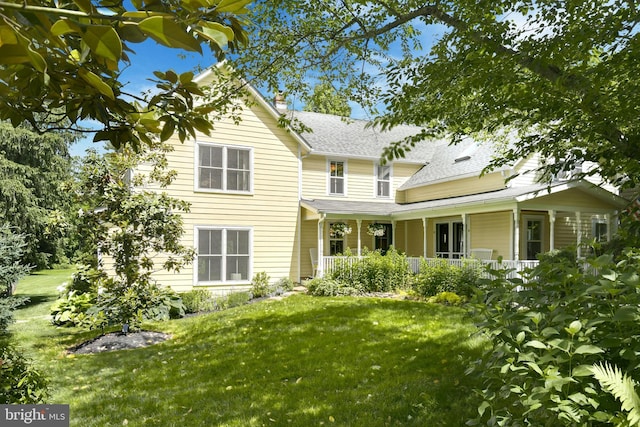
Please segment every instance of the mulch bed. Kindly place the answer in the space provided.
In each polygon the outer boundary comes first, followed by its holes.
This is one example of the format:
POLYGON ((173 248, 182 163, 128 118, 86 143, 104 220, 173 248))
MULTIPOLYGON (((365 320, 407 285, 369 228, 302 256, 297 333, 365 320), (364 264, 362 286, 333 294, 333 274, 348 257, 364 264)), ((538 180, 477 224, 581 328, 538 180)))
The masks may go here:
POLYGON ((93 340, 85 342, 69 350, 70 353, 77 354, 89 354, 119 350, 140 348, 145 347, 165 341, 171 338, 171 335, 159 332, 145 331, 133 332, 125 334, 121 332, 116 332, 102 335, 93 340))

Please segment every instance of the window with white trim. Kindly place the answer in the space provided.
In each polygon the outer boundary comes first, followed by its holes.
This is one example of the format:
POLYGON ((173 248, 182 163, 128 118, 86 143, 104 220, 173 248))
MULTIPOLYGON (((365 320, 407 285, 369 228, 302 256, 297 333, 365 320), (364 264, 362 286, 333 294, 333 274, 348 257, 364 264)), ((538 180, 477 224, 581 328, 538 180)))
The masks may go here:
POLYGON ((329 194, 334 195, 345 195, 346 170, 346 162, 342 161, 335 161, 331 160, 329 163, 329 194))
POLYGON ((389 198, 391 195, 391 165, 376 165, 376 197, 389 198))
POLYGON ((197 229, 197 251, 198 255, 197 266, 197 283, 248 281, 251 279, 251 266, 252 262, 251 247, 251 229, 241 228, 226 228, 205 227, 197 229))
POLYGON ((252 175, 252 150, 246 147, 228 146, 204 143, 197 143, 197 156, 196 187, 203 190, 213 190, 225 192, 235 192, 248 193, 252 191, 251 185, 252 175))
POLYGON ((606 219, 596 218, 592 218, 592 234, 594 239, 598 242, 604 242, 608 241, 608 222, 606 219))

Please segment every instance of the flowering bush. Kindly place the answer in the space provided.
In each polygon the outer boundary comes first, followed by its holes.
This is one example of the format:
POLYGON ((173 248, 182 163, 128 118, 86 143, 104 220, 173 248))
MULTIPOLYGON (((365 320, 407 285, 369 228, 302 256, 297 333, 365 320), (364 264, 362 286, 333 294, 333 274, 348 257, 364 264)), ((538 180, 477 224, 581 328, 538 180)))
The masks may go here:
POLYGON ((339 223, 332 223, 330 226, 330 236, 333 237, 343 237, 347 234, 349 234, 352 232, 352 228, 346 224, 342 222, 337 222, 339 223))
POLYGON ((383 237, 385 233, 385 229, 384 224, 376 223, 372 223, 368 225, 367 229, 367 233, 372 236, 379 237, 383 237))

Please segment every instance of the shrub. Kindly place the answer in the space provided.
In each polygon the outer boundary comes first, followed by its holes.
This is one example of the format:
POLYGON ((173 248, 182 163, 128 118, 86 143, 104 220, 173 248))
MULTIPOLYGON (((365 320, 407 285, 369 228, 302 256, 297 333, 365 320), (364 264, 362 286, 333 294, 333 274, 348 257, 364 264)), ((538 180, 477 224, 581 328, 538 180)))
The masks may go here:
POLYGON ((436 295, 429 298, 427 302, 440 304, 453 306, 457 306, 461 305, 465 302, 464 298, 452 292, 441 292, 436 295))
POLYGON ((87 311, 88 319, 91 323, 91 327, 103 328, 112 325, 121 324, 126 329, 137 329, 143 320, 161 321, 185 316, 185 310, 181 299, 177 293, 169 288, 158 286, 154 283, 143 282, 121 287, 111 285, 107 282, 107 291, 99 296, 95 305, 87 311))
POLYGON ((194 313, 212 311, 219 309, 219 304, 218 302, 211 292, 205 289, 193 289, 193 290, 181 293, 180 296, 184 305, 186 313, 194 313))
POLYGON ((640 369, 640 262, 640 250, 626 250, 619 259, 604 255, 589 260, 590 268, 586 272, 576 263, 568 262, 567 254, 549 254, 543 257, 540 265, 528 273, 529 283, 516 279, 506 279, 501 271, 493 271, 497 279, 484 281, 484 294, 476 302, 474 315, 480 316, 479 328, 492 343, 491 349, 470 370, 483 378, 483 389, 478 392, 485 398, 474 424, 539 426, 544 425, 591 425, 625 418, 613 395, 606 394, 593 376, 593 364, 605 362, 615 365, 630 377, 637 377, 640 369))
POLYGON ((0 404, 31 404, 42 403, 48 395, 47 389, 48 383, 46 379, 39 371, 32 367, 24 357, 4 339, 0 341, 0 404))
POLYGON ((407 288, 410 284, 413 275, 410 271, 408 262, 405 255, 400 253, 391 247, 384 256, 378 251, 370 252, 366 251, 363 258, 358 258, 347 252, 347 257, 337 261, 336 267, 328 277, 338 282, 345 283, 356 289, 360 289, 364 292, 388 292, 407 288))
POLYGON ((248 303, 251 299, 251 294, 248 292, 232 292, 225 297, 224 308, 231 308, 243 305, 248 303))
POLYGON ((21 261, 27 246, 24 235, 14 233, 9 225, 5 224, 0 225, 0 297, 9 296, 13 293, 15 286, 20 278, 27 274, 31 268, 22 264, 21 261))
POLYGON ((271 290, 269 282, 270 278, 266 272, 260 272, 255 274, 252 280, 251 285, 251 292, 254 298, 257 298, 270 295, 271 290))
POLYGON ((329 278, 318 277, 313 279, 312 279, 305 282, 305 286, 307 287, 309 294, 316 296, 340 296, 357 295, 363 292, 362 288, 356 286, 352 286, 346 283, 329 278))
POLYGON ((61 296, 53 305, 51 309, 52 323, 57 326, 79 326, 84 324, 87 319, 87 311, 97 302, 97 294, 90 292, 85 293, 72 293, 61 296))
POLYGON ((275 283, 276 294, 280 294, 286 292, 292 291, 294 289, 295 285, 295 284, 291 279, 287 277, 284 277, 280 279, 275 283))
POLYGON ((473 294, 473 289, 477 286, 480 276, 482 264, 476 261, 466 261, 462 268, 451 264, 447 261, 443 259, 439 259, 430 263, 423 259, 421 262, 420 270, 413 283, 413 290, 420 296, 425 297, 429 297, 437 295, 443 292, 450 292, 469 297, 473 294))

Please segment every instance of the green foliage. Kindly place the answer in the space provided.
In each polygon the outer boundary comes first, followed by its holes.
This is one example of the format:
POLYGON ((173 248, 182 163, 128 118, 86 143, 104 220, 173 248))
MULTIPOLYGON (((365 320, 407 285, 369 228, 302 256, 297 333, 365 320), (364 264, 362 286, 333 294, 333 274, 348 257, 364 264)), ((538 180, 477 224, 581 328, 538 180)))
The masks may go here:
POLYGON ((443 291, 427 299, 428 302, 433 303, 441 304, 445 305, 458 306, 462 305, 465 301, 465 299, 453 292, 443 291))
POLYGON ((81 182, 78 190, 82 196, 83 209, 79 212, 79 240, 83 241, 86 264, 74 278, 69 293, 91 293, 91 297, 75 298, 60 304, 57 318, 72 321, 77 315, 84 322, 96 328, 115 323, 127 324, 134 329, 143 319, 162 320, 185 314, 181 300, 175 293, 155 283, 151 276, 156 268, 155 261, 158 254, 162 254, 162 268, 168 271, 178 271, 192 260, 194 251, 180 243, 184 228, 181 213, 189 210, 189 204, 160 193, 135 189, 150 184, 167 186, 175 176, 174 172, 166 170, 166 159, 162 150, 146 154, 135 154, 128 149, 103 157, 91 152, 85 159, 80 172, 81 182), (97 253, 112 257, 113 269, 109 274, 101 269, 97 253), (146 174, 129 176, 130 169, 143 162, 147 162, 151 170, 146 174), (85 311, 87 300, 95 300, 95 306, 85 311), (78 314, 86 313, 86 318, 78 314))
POLYGON ((408 288, 412 280, 412 276, 406 256, 391 247, 383 256, 379 251, 367 252, 360 259, 348 252, 345 258, 338 259, 336 267, 330 274, 329 278, 334 281, 347 284, 349 288, 359 289, 363 292, 389 292, 408 288))
POLYGON ((88 310, 96 304, 97 300, 97 294, 90 292, 84 293, 70 293, 62 296, 52 305, 51 309, 52 323, 57 326, 79 326, 92 323, 91 319, 86 314, 88 310))
POLYGON ((0 339, 0 404, 30 404, 43 403, 48 396, 48 382, 45 377, 28 362, 20 352, 19 352, 4 339, 0 339))
POLYGON ((277 294, 280 294, 286 292, 293 291, 295 284, 289 277, 283 277, 276 282, 274 287, 277 294))
POLYGON ((138 329, 141 323, 146 320, 155 321, 163 321, 184 316, 185 310, 181 299, 178 294, 169 288, 160 287, 151 282, 140 282, 133 285, 124 287, 109 278, 105 284, 106 291, 98 296, 96 303, 86 311, 92 327, 97 328, 104 328, 111 325, 127 325, 129 330, 138 329))
POLYGON ((223 308, 231 308, 244 305, 248 303, 251 300, 252 296, 250 292, 232 292, 227 294, 225 298, 224 304, 223 308))
POLYGON ((0 297, 11 295, 18 280, 29 272, 30 268, 22 263, 22 259, 26 246, 25 236, 21 234, 15 234, 8 224, 0 224, 0 297))
POLYGON ((413 285, 414 292, 420 296, 425 297, 432 297, 444 292, 450 292, 464 296, 470 297, 480 278, 482 265, 474 260, 466 261, 464 266, 460 267, 450 264, 447 260, 441 259, 429 261, 421 260, 420 270, 415 279, 413 285))
POLYGON ((74 138, 73 135, 54 132, 43 135, 29 130, 24 127, 14 128, 6 123, 0 123, 0 218, 8 222, 16 233, 30 236, 25 242, 23 263, 42 268, 67 260, 69 254, 67 233, 70 227, 68 213, 72 200, 72 194, 69 190, 71 181, 72 165, 68 149, 74 138))
POLYGON ((586 267, 580 262, 572 262, 562 253, 545 256, 539 266, 529 272, 526 283, 518 279, 505 279, 505 272, 493 271, 496 280, 484 280, 477 295, 475 315, 481 319, 479 326, 492 343, 490 351, 470 370, 483 378, 484 384, 480 392, 485 401, 479 408, 479 417, 474 422, 492 425, 590 425, 621 418, 620 407, 611 396, 600 392, 598 382, 592 377, 591 365, 607 360, 632 377, 639 374, 640 334, 640 251, 630 248, 617 259, 607 254, 590 260, 586 267))
POLYGON ((179 295, 185 307, 185 313, 189 314, 194 313, 213 311, 219 308, 219 304, 218 301, 209 290, 203 289, 193 289, 193 290, 181 293, 179 295))
POLYGON ((271 293, 271 287, 269 282, 270 278, 266 272, 260 272, 255 274, 252 280, 251 285, 251 291, 250 291, 255 298, 266 296, 271 293))
POLYGON ((189 135, 195 137, 195 131, 209 132, 213 126, 203 116, 224 107, 230 97, 218 97, 215 102, 196 105, 193 98, 204 93, 193 80, 193 73, 155 72, 155 88, 146 94, 128 93, 121 79, 122 68, 130 65, 130 55, 134 45, 152 40, 166 47, 202 53, 205 46, 219 59, 223 59, 226 49, 234 51, 247 42, 243 18, 250 0, 234 0, 212 3, 202 0, 183 2, 152 3, 139 1, 114 3, 100 0, 95 2, 71 2, 56 6, 46 2, 34 2, 23 5, 5 2, 3 8, 4 21, 0 27, 3 37, 0 53, 0 91, 3 101, 0 107, 0 119, 9 119, 14 127, 26 121, 39 131, 60 127, 79 128, 82 120, 92 120, 102 125, 93 140, 107 140, 115 149, 127 145, 139 151, 143 145, 154 145, 154 139, 166 140, 176 131, 182 141, 189 135))
POLYGON ((346 296, 359 295, 363 293, 363 289, 356 284, 350 284, 346 282, 324 277, 316 277, 305 282, 304 285, 307 289, 309 294, 316 296, 346 296))
POLYGON ((336 91, 330 82, 318 84, 314 87, 313 94, 304 99, 305 103, 303 111, 308 111, 326 114, 330 114, 345 117, 349 117, 351 113, 351 109, 346 98, 336 91))
POLYGON ((640 146, 640 125, 635 104, 629 94, 640 93, 637 59, 640 54, 640 34, 634 30, 640 21, 635 1, 587 2, 582 0, 526 2, 516 1, 462 1, 412 2, 393 0, 382 3, 375 1, 344 1, 339 8, 330 0, 269 1, 255 0, 250 18, 256 24, 251 43, 235 65, 259 86, 282 89, 289 93, 311 94, 317 81, 330 81, 338 93, 364 106, 367 111, 376 116, 378 106, 384 105, 385 113, 377 122, 383 129, 408 124, 420 126, 424 131, 390 146, 384 153, 385 158, 401 157, 416 144, 434 137, 446 136, 454 143, 469 134, 481 139, 504 142, 501 154, 493 159, 492 168, 512 163, 538 152, 549 161, 543 165, 548 178, 561 169, 570 170, 585 160, 600 163, 592 172, 612 181, 627 180, 630 187, 640 181, 640 164, 636 161, 640 146))
POLYGON ((625 374, 617 367, 604 362, 605 363, 594 364, 592 368, 593 375, 598 381, 603 389, 612 395, 621 402, 621 406, 623 411, 628 413, 627 418, 629 425, 635 426, 640 425, 640 398, 636 392, 635 388, 636 384, 631 377, 625 374))

